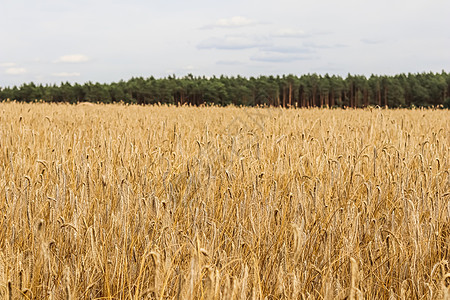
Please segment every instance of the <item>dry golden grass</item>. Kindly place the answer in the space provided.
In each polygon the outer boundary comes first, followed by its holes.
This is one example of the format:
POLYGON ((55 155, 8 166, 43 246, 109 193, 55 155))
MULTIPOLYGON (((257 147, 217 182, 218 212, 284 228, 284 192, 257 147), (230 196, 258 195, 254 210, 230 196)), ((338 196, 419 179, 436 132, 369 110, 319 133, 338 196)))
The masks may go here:
POLYGON ((117 105, 72 106, 65 105, 0 103, 0 297, 7 299, 266 299, 441 299, 449 296, 450 198, 450 112, 446 110, 299 110, 243 108, 145 107, 117 105))

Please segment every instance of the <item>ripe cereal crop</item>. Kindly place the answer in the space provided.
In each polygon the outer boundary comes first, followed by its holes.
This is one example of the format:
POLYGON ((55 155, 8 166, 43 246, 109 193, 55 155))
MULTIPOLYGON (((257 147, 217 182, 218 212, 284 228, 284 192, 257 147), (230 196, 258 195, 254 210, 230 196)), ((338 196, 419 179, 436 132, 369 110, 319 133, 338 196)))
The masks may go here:
POLYGON ((449 110, 323 109, 297 109, 265 108, 39 104, 2 102, 0 108, 0 298, 6 299, 450 299, 450 114, 449 110))

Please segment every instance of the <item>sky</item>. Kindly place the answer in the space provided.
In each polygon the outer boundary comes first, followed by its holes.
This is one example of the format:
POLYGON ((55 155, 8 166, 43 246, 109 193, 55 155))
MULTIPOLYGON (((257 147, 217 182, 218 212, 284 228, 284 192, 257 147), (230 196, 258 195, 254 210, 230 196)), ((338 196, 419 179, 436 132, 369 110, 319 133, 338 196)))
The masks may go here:
POLYGON ((178 78, 190 73, 196 76, 249 76, 318 73, 345 76, 349 73, 369 76, 373 74, 386 75, 413 73, 450 71, 450 0, 380 0, 374 1, 358 0, 276 0, 230 0, 224 1, 202 0, 0 0, 0 88, 30 82, 49 84, 67 82, 83 83, 88 81, 106 83, 138 77, 165 77, 175 74, 178 78))

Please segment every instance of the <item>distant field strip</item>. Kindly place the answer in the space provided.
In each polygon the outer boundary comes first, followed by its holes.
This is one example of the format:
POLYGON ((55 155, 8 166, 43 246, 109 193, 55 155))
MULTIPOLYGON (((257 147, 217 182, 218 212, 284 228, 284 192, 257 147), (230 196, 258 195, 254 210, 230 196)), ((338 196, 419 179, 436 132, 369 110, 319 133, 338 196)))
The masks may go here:
POLYGON ((0 298, 5 299, 342 299, 442 299, 450 296, 450 110, 388 110, 378 109, 350 110, 214 107, 36 104, 0 102, 0 298))

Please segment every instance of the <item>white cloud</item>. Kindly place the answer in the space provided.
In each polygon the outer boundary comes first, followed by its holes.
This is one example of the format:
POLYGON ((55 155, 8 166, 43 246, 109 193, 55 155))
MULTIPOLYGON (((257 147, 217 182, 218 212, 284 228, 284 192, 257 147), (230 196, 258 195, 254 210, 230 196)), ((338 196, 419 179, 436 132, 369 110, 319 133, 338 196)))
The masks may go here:
POLYGON ((255 25, 259 23, 254 20, 250 19, 240 16, 235 16, 233 17, 228 19, 224 18, 217 20, 215 23, 203 26, 202 29, 225 28, 234 28, 248 26, 255 25))
POLYGON ((315 58, 311 56, 306 56, 293 54, 267 53, 261 53, 250 57, 250 60, 255 61, 277 63, 285 63, 303 60, 310 60, 315 58))
POLYGON ((347 45, 340 43, 323 44, 309 43, 304 43, 304 46, 307 47, 314 49, 327 49, 342 48, 347 47, 347 45))
POLYGON ((285 53, 293 53, 300 54, 311 53, 315 52, 314 50, 308 47, 287 46, 271 46, 269 47, 263 47, 262 50, 264 50, 266 52, 285 53))
POLYGON ((10 67, 5 70, 5 73, 11 75, 19 75, 27 73, 27 70, 25 68, 19 67, 10 67))
POLYGON ((270 42, 265 39, 244 37, 228 36, 229 37, 215 38, 210 38, 201 42, 197 47, 200 49, 211 49, 232 50, 237 50, 253 48, 268 46, 270 46, 270 42))
POLYGON ((16 64, 12 62, 6 62, 4 63, 0 63, 0 67, 9 68, 14 67, 16 64))
POLYGON ((362 41, 361 42, 365 44, 369 44, 371 45, 378 44, 382 43, 382 40, 378 39, 370 39, 364 38, 360 40, 362 41))
POLYGON ((52 75, 58 77, 77 77, 81 75, 80 73, 76 72, 61 72, 57 73, 53 73, 52 75))
POLYGON ((220 60, 216 62, 216 64, 221 65, 227 65, 231 66, 242 65, 243 63, 243 62, 235 60, 220 60))
POLYGON ((274 37, 291 38, 307 37, 308 35, 302 30, 297 29, 285 28, 286 29, 282 29, 273 34, 274 37))
POLYGON ((73 54, 69 55, 65 55, 58 58, 55 62, 60 63, 78 63, 85 62, 89 61, 89 57, 85 56, 87 55, 79 54, 73 54))

